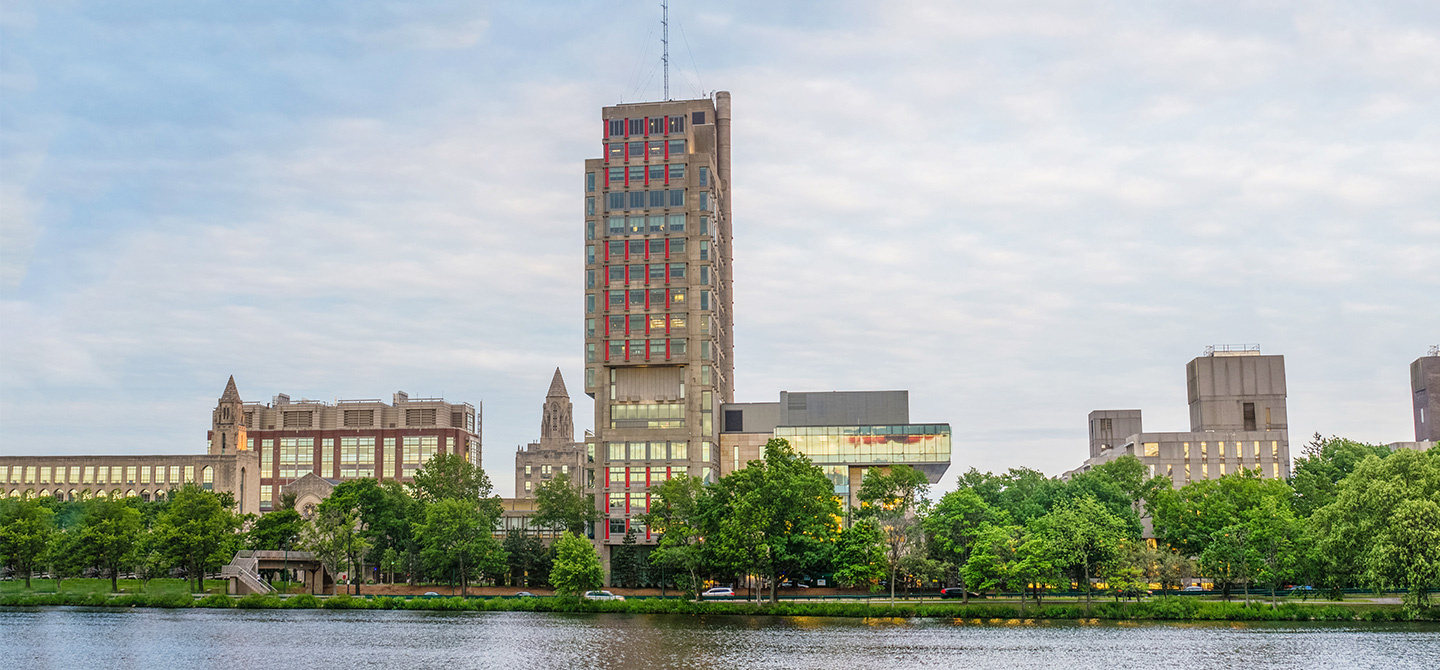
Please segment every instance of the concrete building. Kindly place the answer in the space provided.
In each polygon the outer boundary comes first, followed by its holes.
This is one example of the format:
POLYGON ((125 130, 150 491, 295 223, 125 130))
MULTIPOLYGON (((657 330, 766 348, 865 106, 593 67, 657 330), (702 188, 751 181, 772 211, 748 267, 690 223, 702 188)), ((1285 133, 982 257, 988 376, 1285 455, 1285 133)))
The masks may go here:
POLYGON ((949 467, 951 456, 951 426, 943 423, 912 424, 909 418, 908 391, 823 392, 781 392, 779 402, 735 403, 722 405, 723 421, 720 438, 720 474, 724 476, 762 458, 764 446, 771 438, 784 438, 801 453, 819 465, 835 486, 835 492, 847 502, 847 510, 856 506, 859 485, 868 469, 906 463, 925 473, 930 483, 937 483, 949 467))
POLYGON ((414 472, 435 454, 458 453, 478 465, 481 452, 480 411, 469 403, 453 404, 439 398, 410 398, 403 391, 393 394, 393 405, 372 399, 338 401, 333 404, 310 400, 292 401, 287 394, 276 395, 270 405, 242 401, 232 376, 212 415, 212 428, 208 437, 212 455, 240 451, 259 453, 259 511, 269 511, 277 505, 279 488, 313 473, 324 479, 339 481, 368 477, 409 482, 414 472))
POLYGON ((9 497, 52 496, 69 500, 80 500, 98 496, 119 497, 139 497, 145 500, 168 498, 171 489, 190 483, 199 484, 203 489, 232 493, 240 513, 255 513, 259 511, 260 464, 258 455, 252 452, 232 452, 227 454, 43 456, 0 456, 0 493, 9 497))
POLYGON ((573 407, 561 373, 557 367, 554 374, 543 405, 540 439, 517 449, 515 460, 515 499, 534 499, 536 487, 560 474, 567 475, 573 484, 587 485, 585 474, 586 442, 574 442, 573 407))
POLYGON ((1290 471, 1284 358, 1278 355, 1262 355, 1258 345, 1216 345, 1186 365, 1187 391, 1191 423, 1189 432, 1143 432, 1140 410, 1097 410, 1089 414, 1090 456, 1081 467, 1067 474, 1081 472, 1124 455, 1134 455, 1149 467, 1151 475, 1167 475, 1177 487, 1194 480, 1215 478, 1244 469, 1257 470, 1265 478, 1288 478, 1290 471))
POLYGON ((601 138, 604 156, 585 161, 584 200, 585 293, 584 298, 584 389, 594 400, 594 472, 586 472, 605 520, 596 538, 603 560, 648 507, 649 486, 681 473, 714 481, 719 465, 717 413, 732 398, 733 384, 731 293, 730 94, 719 91, 710 99, 625 104, 602 108, 601 138))
POLYGON ((1440 411, 1440 346, 1435 346, 1430 348, 1426 355, 1415 360, 1410 367, 1411 385, 1416 442, 1440 442, 1440 411))

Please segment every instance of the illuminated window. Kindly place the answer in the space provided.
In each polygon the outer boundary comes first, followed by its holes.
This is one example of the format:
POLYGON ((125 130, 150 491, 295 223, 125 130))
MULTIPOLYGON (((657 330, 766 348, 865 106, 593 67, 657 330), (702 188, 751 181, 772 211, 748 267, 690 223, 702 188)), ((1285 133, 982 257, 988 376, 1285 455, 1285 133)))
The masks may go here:
POLYGON ((1146 457, 1159 457, 1159 443, 1151 443, 1143 443, 1143 455, 1146 457))
POLYGON ((272 509, 273 491, 273 486, 269 484, 262 484, 260 487, 260 508, 263 510, 268 510, 272 509))
POLYGON ((1202 463, 1201 467, 1202 469, 1202 478, 1208 479, 1208 463, 1202 463))

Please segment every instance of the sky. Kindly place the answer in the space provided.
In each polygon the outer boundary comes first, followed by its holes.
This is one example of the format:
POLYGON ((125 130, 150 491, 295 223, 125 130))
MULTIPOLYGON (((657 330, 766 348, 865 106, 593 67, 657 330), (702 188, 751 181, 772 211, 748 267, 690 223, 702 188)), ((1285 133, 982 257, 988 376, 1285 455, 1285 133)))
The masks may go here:
MULTIPOLYGON (((1291 441, 1296 452, 1313 432, 1378 443, 1413 439, 1408 364, 1440 341, 1440 10, 1434 1, 749 2, 676 0, 671 8, 671 98, 732 92, 736 400, 776 401, 779 391, 909 389, 912 421, 951 423, 954 459, 941 491, 962 471, 1030 467, 1054 476, 1084 461, 1089 410, 1139 407, 1149 431, 1188 430, 1183 366, 1210 344, 1255 343, 1286 360, 1291 441)), ((601 106, 662 98, 658 2, 115 2, 6 0, 0 7, 0 454, 201 453, 215 401, 232 374, 245 400, 387 398, 397 390, 483 405, 483 463, 502 495, 511 493, 514 448, 538 437, 541 401, 557 366, 574 394, 577 431, 593 425, 582 379, 583 159, 599 156, 601 106)))

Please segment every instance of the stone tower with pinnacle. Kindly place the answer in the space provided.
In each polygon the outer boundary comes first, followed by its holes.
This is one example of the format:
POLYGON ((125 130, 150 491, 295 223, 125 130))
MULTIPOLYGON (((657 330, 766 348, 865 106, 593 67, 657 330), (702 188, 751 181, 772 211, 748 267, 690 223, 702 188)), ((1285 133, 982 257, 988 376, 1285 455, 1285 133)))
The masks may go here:
POLYGON ((542 424, 540 436, 541 446, 552 447, 566 444, 574 441, 573 415, 573 407, 560 370, 556 367, 542 410, 542 424))
POLYGON ((247 449, 243 404, 232 374, 212 414, 212 425, 208 452, 213 455, 230 454, 247 449))

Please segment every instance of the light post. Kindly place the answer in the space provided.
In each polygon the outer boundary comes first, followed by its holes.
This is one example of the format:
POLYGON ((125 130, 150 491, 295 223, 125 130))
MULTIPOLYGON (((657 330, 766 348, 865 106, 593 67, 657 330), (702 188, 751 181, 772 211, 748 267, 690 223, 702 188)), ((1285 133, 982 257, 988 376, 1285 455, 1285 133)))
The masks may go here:
POLYGON ((286 585, 286 592, 288 592, 288 583, 289 579, 288 570, 288 549, 289 541, 288 539, 282 542, 282 551, 284 551, 284 567, 282 571, 282 579, 286 585))

